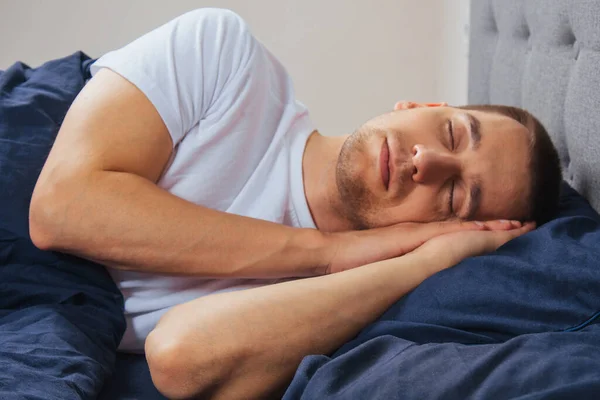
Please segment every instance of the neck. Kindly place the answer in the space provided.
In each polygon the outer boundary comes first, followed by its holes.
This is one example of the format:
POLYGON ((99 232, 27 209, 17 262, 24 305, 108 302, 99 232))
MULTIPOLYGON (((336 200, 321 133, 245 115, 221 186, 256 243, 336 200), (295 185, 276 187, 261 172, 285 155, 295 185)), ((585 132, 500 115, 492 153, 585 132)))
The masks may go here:
POLYGON ((303 157, 303 177, 305 194, 309 208, 316 225, 319 230, 331 232, 351 229, 350 223, 339 213, 341 202, 336 181, 336 170, 338 158, 343 144, 348 136, 325 136, 316 131, 308 138, 303 157))

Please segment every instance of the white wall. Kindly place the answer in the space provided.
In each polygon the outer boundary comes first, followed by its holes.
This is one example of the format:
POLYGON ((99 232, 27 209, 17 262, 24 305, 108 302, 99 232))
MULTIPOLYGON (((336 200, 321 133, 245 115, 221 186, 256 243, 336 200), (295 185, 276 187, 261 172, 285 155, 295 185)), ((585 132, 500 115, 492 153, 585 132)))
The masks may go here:
POLYGON ((390 109, 396 100, 447 101, 454 104, 467 102, 467 29, 469 0, 212 0, 94 0, 0 0, 0 69, 4 69, 18 59, 36 66, 46 60, 63 56, 80 49, 94 57, 121 46, 147 31, 188 10, 205 6, 229 7, 247 19, 254 33, 286 65, 294 80, 299 100, 307 104, 318 127, 325 134, 349 133, 366 119, 390 109))

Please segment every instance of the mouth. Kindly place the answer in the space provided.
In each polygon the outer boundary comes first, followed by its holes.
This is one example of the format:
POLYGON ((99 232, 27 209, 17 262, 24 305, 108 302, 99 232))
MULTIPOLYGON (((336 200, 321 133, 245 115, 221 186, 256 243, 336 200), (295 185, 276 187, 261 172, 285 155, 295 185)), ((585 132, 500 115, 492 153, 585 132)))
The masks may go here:
POLYGON ((386 190, 390 189, 389 188, 390 176, 390 171, 389 164, 390 156, 388 143, 387 138, 383 142, 380 154, 380 170, 383 184, 386 190))

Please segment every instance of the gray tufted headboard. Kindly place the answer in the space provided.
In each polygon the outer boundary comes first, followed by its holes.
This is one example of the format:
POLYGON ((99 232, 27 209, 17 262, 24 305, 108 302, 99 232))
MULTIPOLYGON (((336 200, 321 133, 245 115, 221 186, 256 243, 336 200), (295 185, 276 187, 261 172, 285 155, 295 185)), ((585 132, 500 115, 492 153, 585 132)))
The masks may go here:
POLYGON ((596 210, 600 210, 600 0, 471 0, 470 48, 469 63, 469 104, 502 104, 522 107, 537 116, 549 131, 560 154, 565 179, 591 202, 596 210))

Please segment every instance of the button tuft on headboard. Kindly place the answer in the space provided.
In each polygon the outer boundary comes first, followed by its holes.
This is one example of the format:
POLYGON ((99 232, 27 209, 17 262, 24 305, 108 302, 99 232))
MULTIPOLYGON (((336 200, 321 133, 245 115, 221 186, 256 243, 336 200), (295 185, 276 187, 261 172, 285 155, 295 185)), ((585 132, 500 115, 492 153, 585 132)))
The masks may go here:
POLYGON ((486 18, 486 21, 485 26, 488 31, 492 33, 498 33, 498 26, 494 16, 492 15, 494 14, 490 14, 488 18, 486 18))
POLYGON ((566 45, 574 45, 578 41, 577 40, 573 31, 570 27, 567 27, 564 32, 562 36, 562 42, 566 45))
POLYGON ((531 34, 531 32, 528 25, 526 23, 521 27, 520 31, 522 37, 527 40, 530 38, 531 34))

